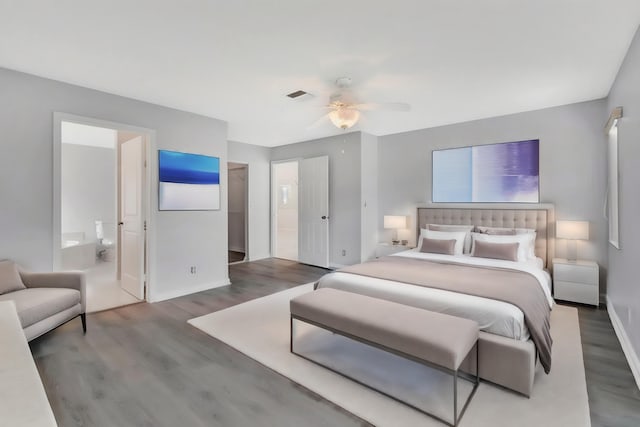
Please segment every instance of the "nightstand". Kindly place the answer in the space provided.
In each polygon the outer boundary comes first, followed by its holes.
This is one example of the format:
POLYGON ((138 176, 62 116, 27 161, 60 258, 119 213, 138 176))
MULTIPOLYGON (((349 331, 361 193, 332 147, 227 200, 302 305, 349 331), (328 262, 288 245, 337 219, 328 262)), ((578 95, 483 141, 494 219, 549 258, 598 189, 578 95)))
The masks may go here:
POLYGON ((554 295, 555 299, 599 306, 599 267, 596 262, 579 260, 571 262, 565 259, 553 258, 553 271, 554 295))
POLYGON ((389 243, 378 243, 376 250, 376 258, 379 258, 383 256, 387 256, 396 253, 408 250, 413 248, 406 245, 393 245, 389 243))

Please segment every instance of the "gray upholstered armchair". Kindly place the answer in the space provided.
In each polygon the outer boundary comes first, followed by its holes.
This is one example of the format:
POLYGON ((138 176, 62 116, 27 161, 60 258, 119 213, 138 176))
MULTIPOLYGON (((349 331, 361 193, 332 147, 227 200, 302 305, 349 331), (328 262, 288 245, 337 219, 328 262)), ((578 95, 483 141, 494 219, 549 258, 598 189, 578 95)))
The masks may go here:
POLYGON ((84 332, 86 333, 86 286, 84 273, 76 271, 45 273, 33 273, 24 271, 11 261, 0 261, 0 301, 7 300, 14 300, 19 318, 27 340, 30 341, 80 315, 84 332))

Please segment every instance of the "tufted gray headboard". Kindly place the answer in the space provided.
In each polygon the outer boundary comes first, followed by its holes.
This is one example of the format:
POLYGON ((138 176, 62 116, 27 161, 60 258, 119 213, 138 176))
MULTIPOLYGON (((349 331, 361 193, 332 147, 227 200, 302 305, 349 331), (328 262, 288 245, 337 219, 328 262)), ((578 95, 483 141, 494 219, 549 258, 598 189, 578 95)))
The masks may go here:
POLYGON ((535 254, 544 261, 546 267, 553 257, 554 245, 554 231, 555 219, 554 206, 549 204, 458 204, 438 203, 417 207, 417 233, 419 237, 421 228, 425 228, 427 224, 468 225, 498 227, 529 228, 536 230, 535 254))

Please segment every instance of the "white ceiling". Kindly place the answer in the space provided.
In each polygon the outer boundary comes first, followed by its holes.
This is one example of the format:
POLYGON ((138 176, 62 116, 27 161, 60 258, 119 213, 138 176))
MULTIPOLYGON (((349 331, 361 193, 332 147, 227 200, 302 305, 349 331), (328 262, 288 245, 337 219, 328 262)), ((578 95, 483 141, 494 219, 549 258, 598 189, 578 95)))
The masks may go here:
POLYGON ((322 115, 336 77, 347 76, 354 78, 354 90, 361 102, 405 102, 411 104, 412 112, 368 112, 355 129, 378 135, 387 134, 601 98, 606 96, 640 21, 640 0, 377 0, 172 0, 0 0, 0 66, 225 120, 229 123, 229 140, 272 146, 341 133, 328 122, 310 126, 322 115), (291 100, 284 95, 300 88, 316 96, 305 101, 291 100))

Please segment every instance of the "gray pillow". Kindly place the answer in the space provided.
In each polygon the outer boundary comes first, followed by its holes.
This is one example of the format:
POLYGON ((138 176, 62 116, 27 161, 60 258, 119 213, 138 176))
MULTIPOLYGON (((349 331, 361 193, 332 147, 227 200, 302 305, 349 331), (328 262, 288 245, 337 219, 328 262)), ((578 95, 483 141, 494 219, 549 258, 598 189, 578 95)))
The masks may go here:
POLYGON ((476 232, 483 234, 492 235, 516 235, 517 233, 515 229, 511 228, 490 227, 486 227, 478 226, 480 227, 476 227, 476 232))
POLYGON ((512 261, 518 261, 517 254, 519 243, 516 242, 512 243, 500 243, 484 242, 476 239, 473 256, 475 257, 488 258, 512 261))
POLYGON ((434 224, 428 224, 427 227, 430 230, 437 231, 454 232, 458 232, 463 231, 467 233, 465 237, 464 244, 463 253, 468 254, 470 253, 472 244, 471 233, 475 227, 472 225, 456 225, 434 224))
POLYGON ((7 260, 2 260, 0 263, 0 295, 10 292, 25 289, 25 287, 20 276, 17 265, 13 261, 7 260))
POLYGON ((423 238, 421 247, 419 252, 451 255, 454 255, 454 250, 456 242, 456 239, 447 240, 435 239, 423 238))

